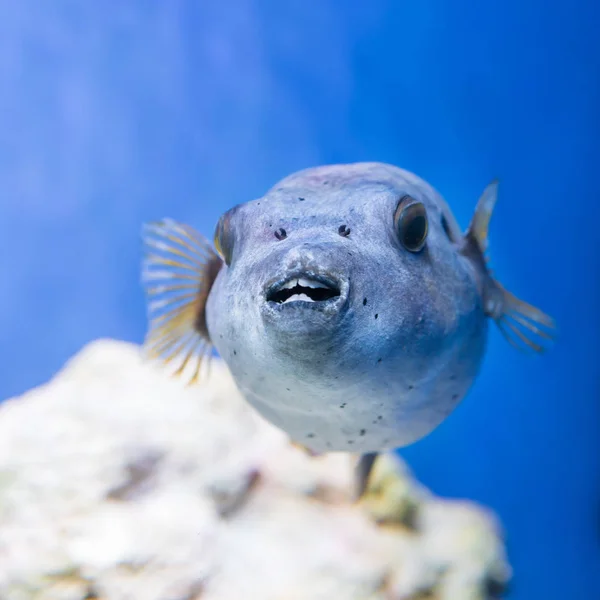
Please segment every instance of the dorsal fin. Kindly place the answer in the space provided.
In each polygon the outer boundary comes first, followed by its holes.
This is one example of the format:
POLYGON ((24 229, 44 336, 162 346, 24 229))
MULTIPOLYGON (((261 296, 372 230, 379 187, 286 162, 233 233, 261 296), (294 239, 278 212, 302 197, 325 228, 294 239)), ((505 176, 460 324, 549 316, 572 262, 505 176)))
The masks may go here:
POLYGON ((209 366, 212 347, 206 322, 206 304, 210 290, 223 263, 206 239, 189 226, 167 219, 145 225, 142 236, 145 253, 143 261, 142 281, 146 295, 149 326, 144 345, 145 355, 173 368, 173 375, 189 377, 188 382, 192 383, 198 380, 203 365, 209 366))
POLYGON ((467 232, 467 234, 477 241, 482 255, 486 252, 488 244, 488 228, 497 199, 498 186, 499 181, 495 178, 491 183, 487 185, 480 197, 467 232))

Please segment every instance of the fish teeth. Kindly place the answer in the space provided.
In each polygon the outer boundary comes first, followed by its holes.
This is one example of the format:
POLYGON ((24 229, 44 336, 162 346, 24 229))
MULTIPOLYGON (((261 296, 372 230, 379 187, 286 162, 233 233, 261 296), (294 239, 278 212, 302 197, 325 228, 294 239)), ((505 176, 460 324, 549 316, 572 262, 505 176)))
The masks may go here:
POLYGON ((285 283, 282 287, 282 289, 291 289, 295 287, 298 283, 299 280, 297 279, 291 279, 291 280, 285 283))
POLYGON ((294 294, 289 298, 284 301, 283 304, 291 302, 300 302, 298 301, 307 302, 315 302, 313 299, 308 296, 304 294, 294 294))
POLYGON ((315 289, 323 288, 328 289, 328 286, 325 285, 317 281, 303 278, 299 278, 298 280, 298 284, 302 287, 310 288, 315 289))
POLYGON ((328 286, 317 281, 311 279, 301 278, 292 279, 284 284, 281 289, 292 289, 297 286, 314 289, 318 289, 320 288, 325 289, 329 289, 328 286))

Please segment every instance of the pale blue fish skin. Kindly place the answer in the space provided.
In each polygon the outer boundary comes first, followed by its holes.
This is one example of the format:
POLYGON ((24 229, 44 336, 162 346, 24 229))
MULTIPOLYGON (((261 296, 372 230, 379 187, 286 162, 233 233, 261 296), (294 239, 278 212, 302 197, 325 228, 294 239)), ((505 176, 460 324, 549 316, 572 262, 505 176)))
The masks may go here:
POLYGON ((424 180, 405 170, 379 162, 319 167, 301 171, 282 180, 263 197, 240 205, 231 210, 229 221, 234 242, 231 264, 222 267, 207 298, 206 319, 210 338, 247 400, 260 414, 314 452, 347 451, 359 453, 378 452, 405 446, 423 438, 444 421, 468 392, 478 374, 485 353, 488 325, 482 294, 483 270, 480 264, 459 251, 462 234, 443 197, 424 180), (297 302, 279 305, 266 301, 270 285, 303 272, 323 276, 339 284, 341 296, 324 304, 297 302), (394 228, 393 215, 400 198, 407 195, 425 204, 430 229, 423 250, 414 254, 404 249, 394 228), (351 229, 349 235, 340 235, 340 226, 351 229), (279 229, 286 230, 282 240, 274 234, 279 229))

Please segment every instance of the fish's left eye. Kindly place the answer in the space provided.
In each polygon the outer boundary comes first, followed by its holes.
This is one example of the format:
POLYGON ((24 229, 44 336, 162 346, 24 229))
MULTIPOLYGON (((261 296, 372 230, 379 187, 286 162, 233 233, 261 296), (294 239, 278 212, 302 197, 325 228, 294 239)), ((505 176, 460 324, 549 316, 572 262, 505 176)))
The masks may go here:
POLYGON ((396 209, 394 216, 394 223, 395 229, 403 246, 411 252, 418 252, 424 247, 428 232, 428 222, 427 213, 424 204, 416 200, 409 196, 404 196, 400 201, 396 209))
POLYGON ((233 251, 233 235, 231 229, 229 214, 225 213, 219 220, 215 231, 213 243, 217 252, 225 262, 228 267, 230 265, 233 251))

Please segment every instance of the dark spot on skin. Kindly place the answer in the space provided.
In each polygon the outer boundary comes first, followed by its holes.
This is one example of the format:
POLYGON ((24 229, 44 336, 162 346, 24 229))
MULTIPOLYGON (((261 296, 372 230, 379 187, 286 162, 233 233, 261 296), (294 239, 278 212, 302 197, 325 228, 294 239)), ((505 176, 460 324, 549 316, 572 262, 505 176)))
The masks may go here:
POLYGON ((340 227, 338 229, 338 233, 343 237, 348 237, 350 233, 350 229, 345 225, 340 225, 340 227))
POLYGON ((352 256, 354 255, 350 252, 348 252, 349 257, 350 256, 352 256))
POLYGON ((301 197, 299 197, 298 200, 302 202, 303 201, 305 201, 305 198, 301 197))
POLYGON ((237 351, 235 350, 233 350, 233 354, 236 355, 237 355, 237 351))
POLYGON ((257 205, 260 205, 260 202, 257 202, 257 205))
POLYGON ((366 429, 361 429, 360 432, 360 436, 364 436, 366 433, 366 429))
POLYGON ((375 319, 379 318, 378 317, 378 314, 375 314, 375 319))
POLYGON ((223 335, 221 334, 219 335, 220 339, 223 339, 223 335))
POLYGON ((410 390, 414 389, 414 385, 409 385, 408 388, 408 390, 410 390))
POLYGON ((354 442, 353 440, 349 440, 347 441, 348 445, 352 445, 354 442))
POLYGON ((282 240, 283 240, 287 237, 287 233, 285 229, 281 228, 280 228, 276 230, 274 234, 277 239, 281 241, 282 240))
POLYGON ((268 225, 270 229, 272 227, 272 223, 270 223, 268 225))
POLYGON ((325 180, 324 182, 323 180, 323 185, 328 185, 329 183, 329 181, 325 180))
POLYGON ((377 418, 378 421, 381 421, 383 419, 382 415, 379 415, 377 418))
POLYGON ((326 442, 326 446, 329 448, 333 447, 332 446, 330 442, 326 442))
POLYGON ((346 404, 347 403, 342 403, 340 406, 341 409, 345 408, 346 404))
POLYGON ((377 363, 381 363, 382 362, 382 358, 379 358, 377 361, 377 363))
POLYGON ((367 300, 366 296, 363 300, 363 306, 366 306, 367 302, 367 300))
POLYGON ((452 381, 456 380, 456 375, 451 375, 450 378, 451 382, 452 381))
POLYGON ((455 393, 454 395, 453 393, 452 399, 454 400, 458 399, 459 395, 455 393))
POLYGON ((310 433, 305 437, 310 438, 314 438, 315 436, 315 434, 314 433, 310 433))
POLYGON ((291 391, 290 388, 286 388, 287 391, 291 391))

